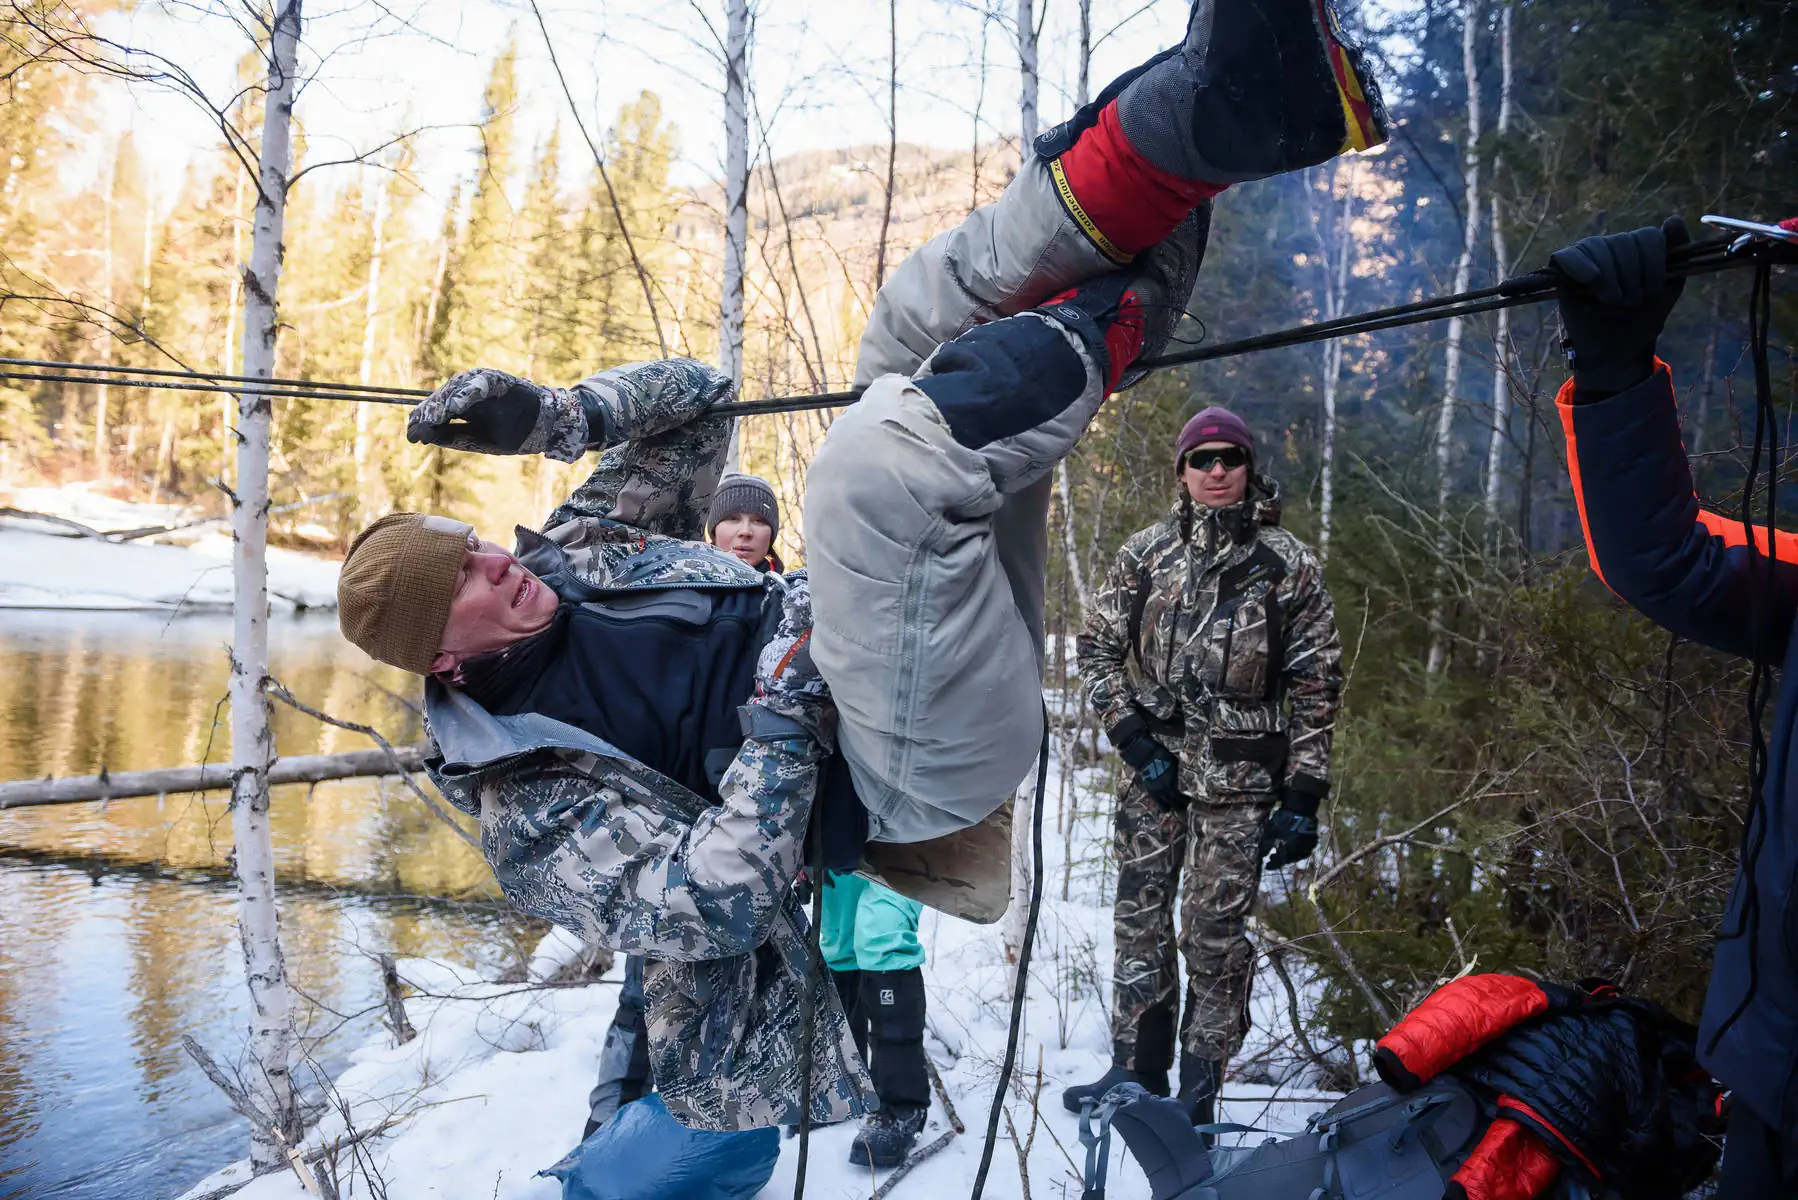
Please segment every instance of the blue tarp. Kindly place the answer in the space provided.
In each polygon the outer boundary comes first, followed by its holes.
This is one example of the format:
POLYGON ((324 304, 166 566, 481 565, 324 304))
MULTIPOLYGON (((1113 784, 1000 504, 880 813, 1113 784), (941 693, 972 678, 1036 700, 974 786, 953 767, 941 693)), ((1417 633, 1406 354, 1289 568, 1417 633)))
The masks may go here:
POLYGON ((652 1094, 622 1107, 617 1115, 556 1164, 540 1173, 563 1181, 563 1200, 751 1200, 770 1179, 779 1153, 780 1133, 774 1128, 735 1132, 710 1132, 687 1129, 672 1118, 657 1095, 652 1094))

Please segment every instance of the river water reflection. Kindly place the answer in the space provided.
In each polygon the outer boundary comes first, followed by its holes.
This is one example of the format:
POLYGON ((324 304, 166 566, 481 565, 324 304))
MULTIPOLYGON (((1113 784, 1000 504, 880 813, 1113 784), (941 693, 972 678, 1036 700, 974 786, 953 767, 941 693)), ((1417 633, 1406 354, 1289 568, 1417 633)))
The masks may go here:
MULTIPOLYGON (((243 1051, 248 1009, 235 933, 235 894, 227 882, 231 828, 223 792, 0 812, 0 1199, 170 1197, 247 1148, 247 1129, 182 1052, 180 1036, 191 1033, 226 1062, 243 1051)), ((377 955, 432 956, 496 967, 516 955, 532 932, 503 908, 480 857, 393 781, 354 780, 277 789, 271 812, 283 891, 282 928, 290 975, 311 1003, 302 1030, 327 1071, 353 1046, 379 1030, 377 955)), ((0 614, 0 780, 228 760, 227 619, 9 611, 0 614)), ((418 718, 401 698, 417 690, 404 674, 370 663, 341 641, 331 616, 273 621, 270 672, 302 699, 333 714, 374 725, 397 743, 419 738, 418 718)), ((288 755, 362 749, 367 740, 276 706, 276 749, 288 755)))

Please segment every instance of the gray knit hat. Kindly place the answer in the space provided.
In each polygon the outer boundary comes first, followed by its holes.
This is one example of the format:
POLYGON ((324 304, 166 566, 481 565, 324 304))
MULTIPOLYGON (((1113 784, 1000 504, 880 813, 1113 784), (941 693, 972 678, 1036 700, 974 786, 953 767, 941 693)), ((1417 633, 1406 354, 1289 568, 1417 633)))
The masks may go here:
POLYGON ((713 495, 706 523, 706 536, 711 537, 720 522, 732 516, 745 513, 760 517, 767 522, 774 536, 778 537, 780 526, 778 504, 774 491, 769 483, 760 477, 746 474, 729 474, 722 479, 713 495))

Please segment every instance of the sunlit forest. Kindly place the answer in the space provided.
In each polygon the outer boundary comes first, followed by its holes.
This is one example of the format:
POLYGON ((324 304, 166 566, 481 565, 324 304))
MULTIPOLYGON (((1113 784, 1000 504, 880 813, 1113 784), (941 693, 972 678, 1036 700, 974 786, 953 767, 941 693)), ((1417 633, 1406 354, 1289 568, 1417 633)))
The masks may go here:
MULTIPOLYGON (((1349 675, 1325 851, 1266 912, 1273 927, 1328 980, 1321 1053, 1354 1070, 1346 1050, 1464 964, 1611 977, 1693 1016, 1734 861, 1744 803, 1745 671, 1628 613, 1589 575, 1552 400, 1566 373, 1552 305, 1205 364, 1160 375, 1112 400, 1056 485, 1051 589, 1056 671, 1115 547, 1172 503, 1174 433, 1196 408, 1222 403, 1247 418, 1283 491, 1285 523, 1326 555, 1349 675)), ((1224 194, 1182 339, 1197 345, 1491 283, 1537 266, 1567 241, 1685 214, 1780 219, 1797 193, 1798 8, 1772 0, 1424 0, 1348 6, 1351 30, 1369 44, 1395 125, 1384 149, 1224 194)), ((448 204, 426 194, 408 136, 330 170, 307 142, 302 97, 286 232, 277 376, 422 387, 479 364, 563 385, 610 364, 675 353, 716 360, 724 231, 720 181, 680 182, 676 164, 716 105, 645 90, 606 116, 595 149, 565 120, 536 137, 517 122, 520 32, 481 61, 482 118, 448 204)), ((141 139, 90 116, 96 93, 115 85, 44 34, 71 11, 99 20, 112 5, 22 0, 0 26, 0 357, 235 372, 253 180, 245 155, 261 122, 253 46, 215 146, 191 159, 172 205, 154 203, 141 139), (98 154, 103 168, 75 187, 69 162, 98 154)), ((967 48, 966 72, 995 72, 986 117, 951 135, 752 157, 742 394, 749 399, 843 387, 882 273, 1005 186, 1020 159, 1002 38, 967 48)), ((337 554, 368 518, 399 507, 446 511, 497 529, 536 521, 579 479, 577 466, 456 454, 405 442, 402 405, 277 400, 271 478, 275 539, 337 554)), ((0 487, 89 481, 119 497, 218 509, 217 482, 230 482, 231 397, 174 391, 0 379, 0 487)), ((1753 390, 1746 357, 1747 275, 1736 271, 1692 281, 1664 339, 1703 491, 1721 505, 1741 484, 1753 390)), ((806 413, 746 419, 739 434, 742 467, 771 478, 790 511, 781 552, 804 562, 803 470, 830 417, 806 413)), ((1782 407, 1794 381, 1792 295, 1775 301, 1773 376, 1782 407)), ((1097 754, 1095 722, 1070 699, 1056 721, 1065 754, 1097 754)), ((1134 6, 1083 3, 1101 25, 1134 6)), ((1072 106, 1044 96, 1043 125, 1072 106)))

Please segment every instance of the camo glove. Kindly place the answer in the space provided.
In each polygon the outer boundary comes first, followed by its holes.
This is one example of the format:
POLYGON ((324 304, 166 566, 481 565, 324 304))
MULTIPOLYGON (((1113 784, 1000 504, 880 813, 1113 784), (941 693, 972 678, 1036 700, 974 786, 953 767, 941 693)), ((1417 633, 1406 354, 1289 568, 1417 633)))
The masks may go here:
POLYGON ((1279 807, 1268 818, 1260 852, 1266 859, 1265 870, 1274 871, 1309 859, 1318 847, 1319 827, 1316 817, 1320 797, 1285 787, 1279 807))
POLYGON ((505 455, 542 454, 558 461, 573 462, 587 449, 588 415, 577 397, 567 389, 549 388, 495 369, 479 368, 457 374, 411 411, 406 425, 409 442, 436 445, 456 450, 505 455))
POLYGON ((1148 732, 1136 732, 1125 736, 1116 744, 1120 758, 1135 770, 1142 789, 1161 809, 1170 812, 1185 808, 1190 801, 1179 790, 1179 764, 1177 758, 1148 732))
POLYGON ((1567 352, 1577 391, 1587 400, 1601 399, 1638 385, 1653 373, 1656 342, 1685 285, 1684 278, 1668 278, 1668 254, 1691 241, 1682 217, 1674 214, 1659 227, 1644 227, 1627 233, 1590 237, 1550 255, 1550 268, 1566 282, 1558 294, 1567 352))
POLYGON ((836 714, 828 689, 811 656, 812 609, 808 578, 802 571, 787 575, 780 619, 775 634, 763 648, 758 658, 755 695, 743 710, 744 735, 754 737, 779 727, 764 720, 767 713, 784 719, 810 734, 827 751, 833 749, 836 714))

